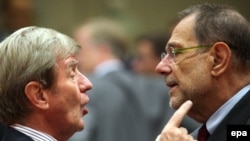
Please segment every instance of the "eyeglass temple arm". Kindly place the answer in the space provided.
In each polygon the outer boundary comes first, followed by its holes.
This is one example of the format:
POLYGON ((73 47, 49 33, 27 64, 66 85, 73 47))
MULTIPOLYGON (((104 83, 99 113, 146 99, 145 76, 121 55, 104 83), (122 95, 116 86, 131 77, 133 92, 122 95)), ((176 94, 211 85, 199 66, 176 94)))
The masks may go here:
POLYGON ((196 48, 204 48, 213 46, 211 45, 205 45, 203 46, 198 46, 194 47, 184 48, 174 49, 174 53, 180 53, 185 51, 188 50, 196 48))

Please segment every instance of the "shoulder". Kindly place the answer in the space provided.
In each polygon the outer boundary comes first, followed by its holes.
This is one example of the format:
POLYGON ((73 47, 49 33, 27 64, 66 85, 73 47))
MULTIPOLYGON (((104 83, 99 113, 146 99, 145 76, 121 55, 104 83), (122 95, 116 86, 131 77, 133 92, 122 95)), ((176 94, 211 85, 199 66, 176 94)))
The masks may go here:
POLYGON ((18 131, 13 128, 9 127, 7 127, 3 136, 3 137, 1 141, 33 141, 30 137, 18 131))

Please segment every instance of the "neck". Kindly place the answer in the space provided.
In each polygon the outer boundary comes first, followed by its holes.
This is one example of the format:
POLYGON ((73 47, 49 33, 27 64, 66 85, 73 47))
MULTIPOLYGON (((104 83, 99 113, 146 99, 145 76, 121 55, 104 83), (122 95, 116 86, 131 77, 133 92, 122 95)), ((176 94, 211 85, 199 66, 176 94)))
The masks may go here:
POLYGON ((47 134, 55 138, 56 140, 61 141, 67 141, 73 134, 74 133, 70 134, 65 134, 67 133, 62 134, 58 133, 61 131, 57 130, 61 128, 59 127, 56 129, 49 124, 48 120, 46 120, 43 116, 37 115, 31 115, 25 122, 19 123, 17 123, 28 127, 29 127, 33 129, 47 134))
POLYGON ((210 88, 206 89, 206 93, 204 94, 203 92, 203 97, 201 98, 205 100, 198 100, 195 102, 193 107, 189 114, 190 116, 199 122, 204 123, 224 104, 230 99, 239 91, 244 87, 250 84, 250 74, 238 75, 240 73, 231 73, 214 79, 210 82, 211 84, 210 88))

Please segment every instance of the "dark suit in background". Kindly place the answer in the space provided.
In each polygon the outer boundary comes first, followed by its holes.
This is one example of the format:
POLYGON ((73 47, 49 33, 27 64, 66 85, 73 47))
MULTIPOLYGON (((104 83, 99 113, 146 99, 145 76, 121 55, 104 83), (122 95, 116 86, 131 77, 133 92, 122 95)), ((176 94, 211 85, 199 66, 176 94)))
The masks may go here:
POLYGON ((134 115, 131 104, 128 99, 125 92, 119 87, 118 87, 105 78, 94 77, 88 76, 94 86, 92 90, 89 93, 90 101, 87 107, 88 107, 89 111, 88 115, 84 119, 86 125, 84 131, 75 134, 69 141, 80 141, 84 140, 93 141, 114 141, 119 139, 121 141, 132 140, 136 138, 134 135, 135 131, 133 127, 135 124, 136 118, 134 115))
POLYGON ((121 25, 114 21, 109 19, 97 18, 85 23, 76 30, 75 35, 76 41, 82 46, 82 50, 78 57, 79 57, 78 69, 85 74, 92 74, 88 78, 90 79, 94 86, 89 94, 90 98, 89 109, 89 115, 86 116, 85 120, 86 126, 85 130, 74 135, 71 139, 71 141, 81 141, 83 140, 90 141, 152 141, 160 131, 165 122, 169 119, 169 115, 172 111, 168 104, 169 99, 168 90, 164 85, 161 78, 156 81, 152 78, 145 78, 131 72, 124 67, 124 59, 126 59, 129 47, 126 34, 122 31, 126 31, 121 25))

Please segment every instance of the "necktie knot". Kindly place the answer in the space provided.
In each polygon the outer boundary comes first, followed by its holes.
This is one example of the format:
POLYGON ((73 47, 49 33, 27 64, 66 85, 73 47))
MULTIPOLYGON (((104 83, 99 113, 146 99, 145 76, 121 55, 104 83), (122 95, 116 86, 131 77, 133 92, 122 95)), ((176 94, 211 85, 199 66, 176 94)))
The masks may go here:
POLYGON ((202 124, 204 125, 199 129, 198 135, 198 139, 197 137, 198 141, 207 141, 207 140, 210 135, 206 127, 206 124, 202 124))

